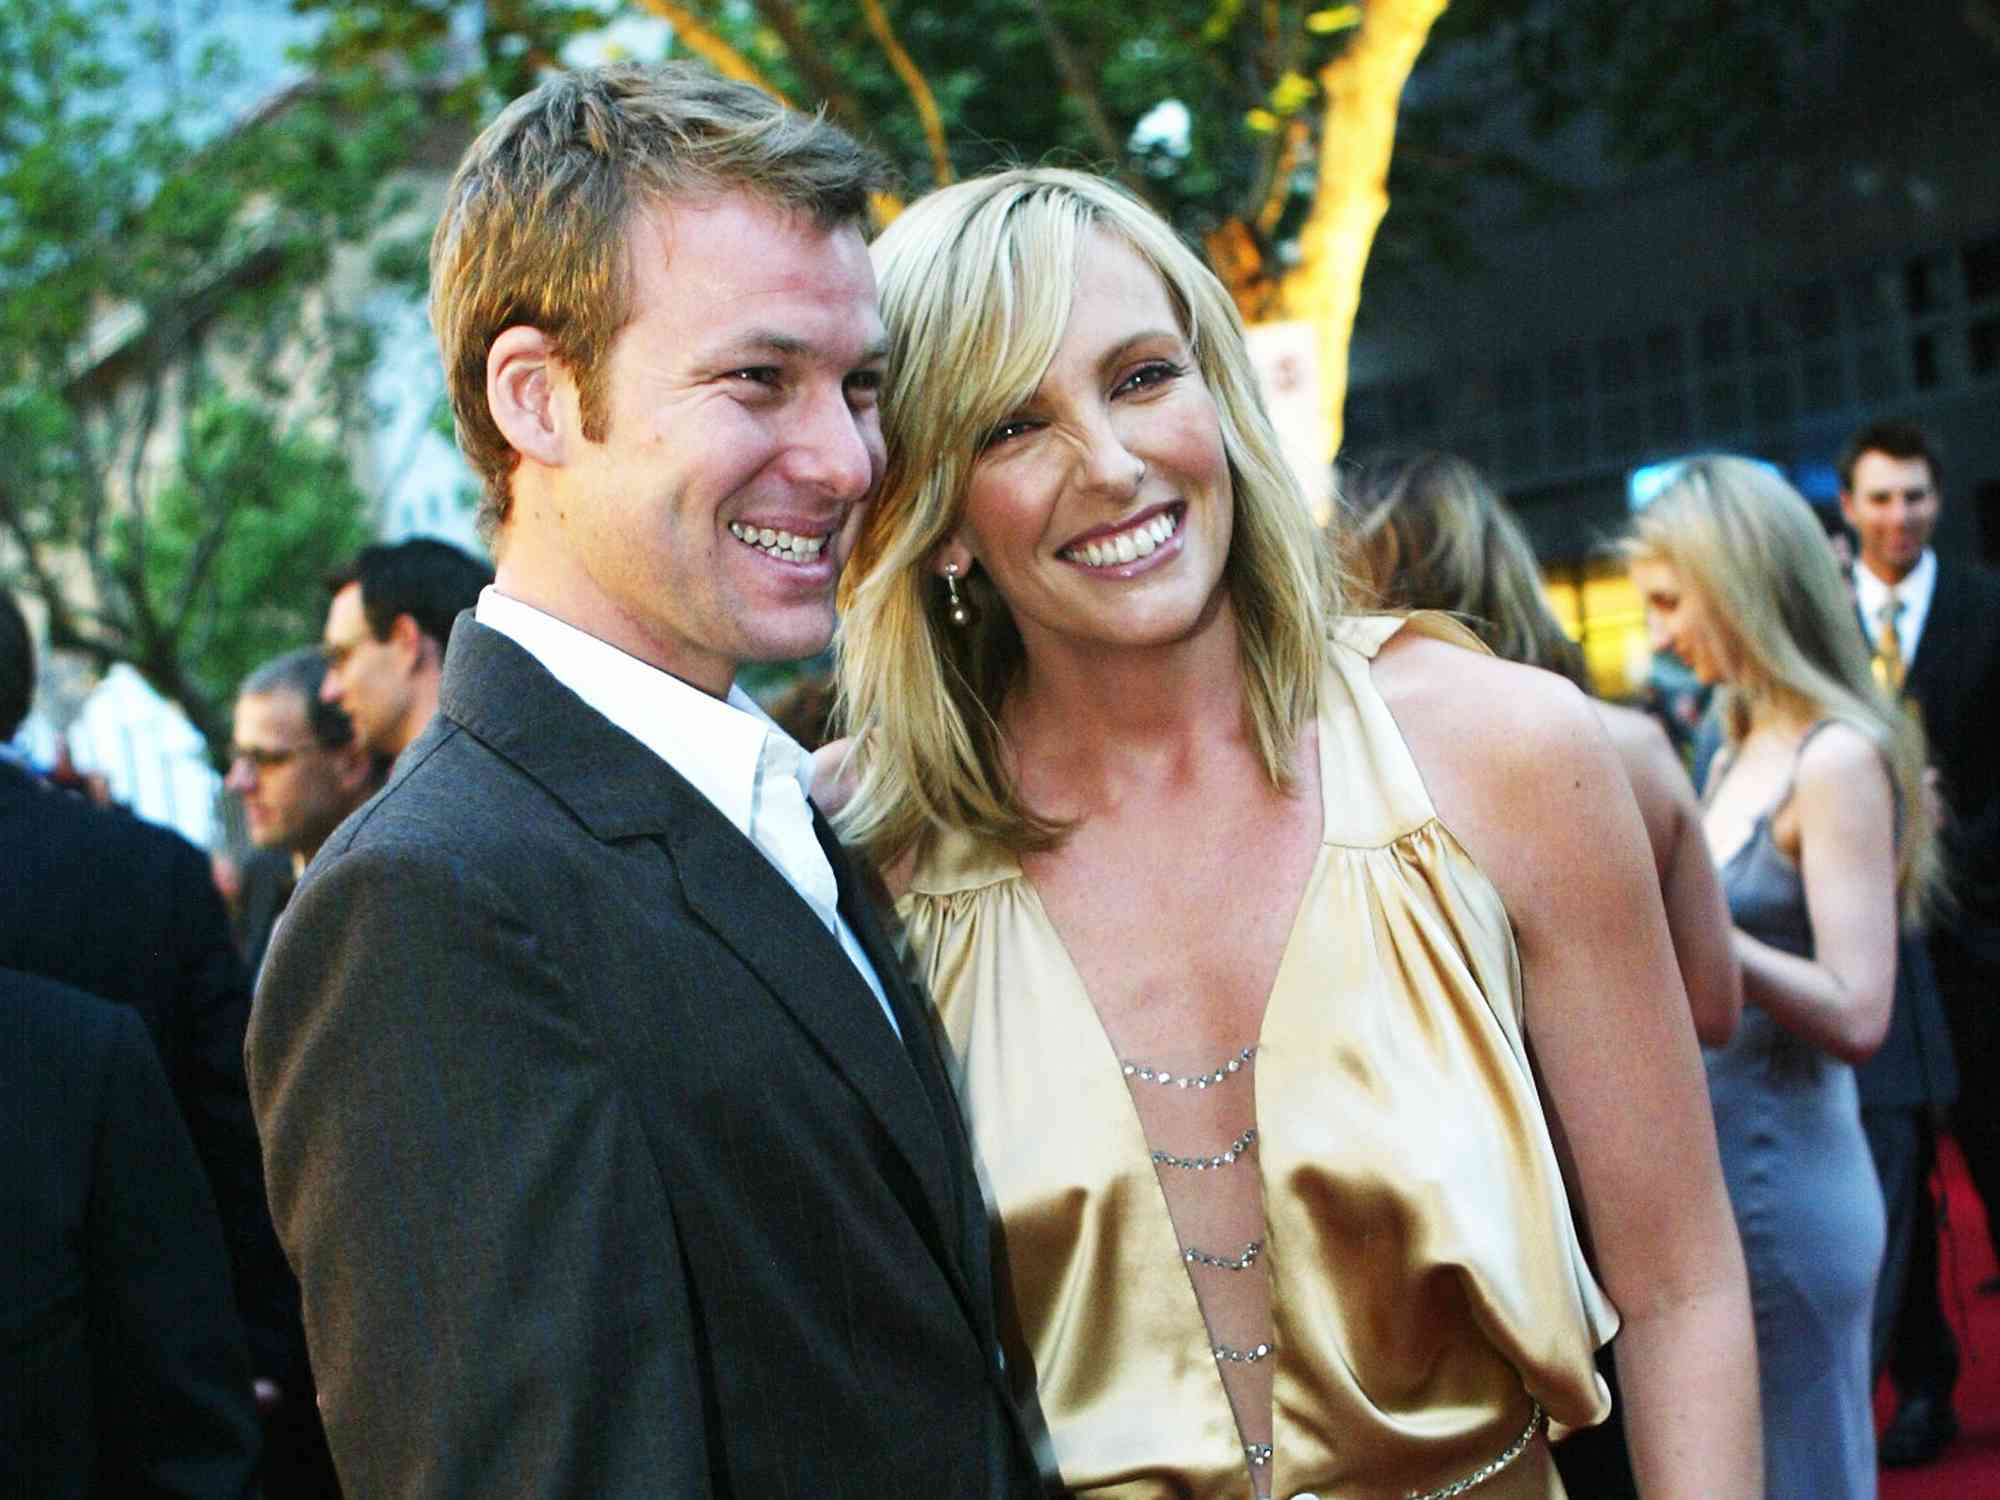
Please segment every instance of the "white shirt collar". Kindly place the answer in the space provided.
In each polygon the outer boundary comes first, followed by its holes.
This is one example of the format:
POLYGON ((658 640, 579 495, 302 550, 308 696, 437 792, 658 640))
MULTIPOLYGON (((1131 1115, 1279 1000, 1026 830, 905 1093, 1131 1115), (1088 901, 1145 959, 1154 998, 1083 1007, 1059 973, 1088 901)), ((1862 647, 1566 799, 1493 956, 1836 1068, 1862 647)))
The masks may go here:
POLYGON ((816 834, 809 800, 813 778, 811 757, 734 684, 726 699, 718 699, 534 607, 487 587, 479 595, 474 618, 515 642, 582 701, 671 765, 767 858, 835 938, 871 992, 894 1033, 901 1034, 891 1003, 856 933, 838 910, 838 882, 816 834))
MULTIPOLYGON (((1898 639, 1905 657, 1914 657, 1934 596, 1938 573, 1938 565, 1934 549, 1926 548, 1911 571, 1893 590, 1901 608, 1898 615, 1898 639)), ((1872 644, 1880 635, 1880 613, 1893 588, 1870 571, 1865 564, 1856 563, 1853 572, 1857 605, 1867 636, 1872 644)))
POLYGON ((793 775, 807 797, 812 789, 812 760, 738 687, 732 685, 726 699, 718 699, 534 607, 487 587, 479 595, 475 619, 515 641, 588 705, 667 761, 746 836, 752 836, 760 775, 793 775))

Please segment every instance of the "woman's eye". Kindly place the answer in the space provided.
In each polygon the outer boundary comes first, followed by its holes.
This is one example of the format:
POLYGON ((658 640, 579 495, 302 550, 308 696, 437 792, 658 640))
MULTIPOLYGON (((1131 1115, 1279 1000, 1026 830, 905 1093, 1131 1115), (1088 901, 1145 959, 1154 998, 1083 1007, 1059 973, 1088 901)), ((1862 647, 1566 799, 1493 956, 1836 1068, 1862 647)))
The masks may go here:
POLYGON ((1121 392, 1146 388, 1174 379, 1186 373, 1185 368, 1175 363, 1163 361, 1150 361, 1136 369, 1121 382, 1116 389, 1121 392))
POLYGON ((985 451, 1010 440, 1030 430, 1034 424, 1028 419, 1010 419, 995 426, 986 436, 981 445, 981 451, 985 451))

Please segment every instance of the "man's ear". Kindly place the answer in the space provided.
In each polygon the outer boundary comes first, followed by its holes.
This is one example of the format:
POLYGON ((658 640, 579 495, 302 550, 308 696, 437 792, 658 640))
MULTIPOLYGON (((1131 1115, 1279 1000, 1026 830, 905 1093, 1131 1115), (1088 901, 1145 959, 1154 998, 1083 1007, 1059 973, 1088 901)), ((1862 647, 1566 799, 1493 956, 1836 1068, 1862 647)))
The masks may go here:
POLYGON ((1856 506, 1852 492, 1843 488, 1839 493, 1839 510, 1844 521, 1851 528, 1856 525, 1856 506))
POLYGON ((440 655, 411 614, 406 613, 396 616, 386 640, 407 670, 412 670, 426 662, 432 655, 440 655))
POLYGON ((487 402, 492 419, 509 445, 525 456, 545 466, 560 466, 565 456, 565 431, 557 406, 557 370, 546 335, 531 326, 519 325, 506 329, 495 338, 487 357, 487 402))

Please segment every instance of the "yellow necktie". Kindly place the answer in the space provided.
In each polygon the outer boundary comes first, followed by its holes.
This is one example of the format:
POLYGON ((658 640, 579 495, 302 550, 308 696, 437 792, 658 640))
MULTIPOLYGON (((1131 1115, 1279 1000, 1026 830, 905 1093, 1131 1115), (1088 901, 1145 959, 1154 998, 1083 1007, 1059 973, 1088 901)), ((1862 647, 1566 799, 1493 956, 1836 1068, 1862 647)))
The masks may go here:
POLYGON ((1879 630, 1873 666, 1879 684, 1890 694, 1900 693, 1904 684, 1906 669, 1897 623, 1903 604, 1891 591, 1878 613, 1879 630))

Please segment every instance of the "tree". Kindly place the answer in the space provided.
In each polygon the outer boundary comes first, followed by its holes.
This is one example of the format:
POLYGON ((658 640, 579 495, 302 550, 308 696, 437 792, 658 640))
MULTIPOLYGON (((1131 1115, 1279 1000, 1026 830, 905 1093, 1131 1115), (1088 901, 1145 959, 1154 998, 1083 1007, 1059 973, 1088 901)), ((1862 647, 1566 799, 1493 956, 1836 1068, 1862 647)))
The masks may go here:
MULTIPOLYGON (((1247 319, 1302 318, 1318 330, 1328 430, 1338 447, 1350 335, 1364 274, 1458 266, 1477 258, 1461 217, 1481 185, 1499 178, 1560 202, 1563 184, 1536 165, 1532 140, 1594 112, 1604 118, 1611 164, 1727 155, 1779 120, 1811 60, 1804 48, 1841 22, 1882 11, 1853 0, 1802 0, 1787 8, 1721 0, 1367 0, 1156 0, 1142 7, 1095 0, 958 0, 949 6, 878 0, 625 0, 625 14, 649 13, 672 26, 677 48, 804 107, 820 106, 897 161, 914 192, 1005 160, 1057 160, 1110 173, 1134 188, 1207 253, 1247 319), (1497 92, 1526 130, 1513 140, 1484 129, 1497 92), (1420 66, 1434 85, 1412 102, 1405 87, 1420 66)), ((607 13, 579 0, 498 0, 483 7, 469 70, 456 57, 452 101, 476 117, 521 91, 577 37, 602 25, 607 13)), ((398 70, 442 64, 465 17, 455 0, 299 0, 329 19, 323 57, 342 68, 392 58, 398 70)), ((2000 37, 1995 0, 1956 0, 1981 36, 2000 37)))
POLYGON ((366 507, 334 439, 360 413, 373 344, 368 325, 328 290, 340 247, 359 245, 398 204, 380 185, 412 136, 417 101, 370 78, 331 74, 231 123, 212 107, 236 79, 232 57, 214 46, 194 54, 147 0, 0 0, 0 452, 0 571, 46 610, 51 645, 84 652, 101 666, 127 660, 184 709, 217 754, 228 741, 227 701, 237 675, 264 655, 316 633, 324 572, 364 538, 366 507))
MULTIPOLYGON (((1009 159, 1062 159, 1112 172, 1203 245, 1248 317, 1307 316, 1322 328, 1335 422, 1343 399, 1346 339, 1372 239, 1386 207, 1386 174, 1401 86, 1447 0, 1388 0, 1319 6, 1270 0, 1159 0, 1145 7, 1107 6, 1100 0, 999 0, 890 10, 884 0, 634 0, 633 6, 669 22, 681 47, 726 73, 828 114, 885 150, 919 189, 1009 159), (1165 101, 1179 124, 1148 133, 1140 124, 1165 101), (1307 254, 1288 264, 1283 250, 1300 235, 1307 254)), ((457 77, 453 103, 478 114, 527 87, 573 37, 604 22, 600 11, 565 0, 512 0, 486 7, 476 40, 478 65, 457 77)), ((445 65, 460 10, 451 0, 305 0, 329 19, 321 56, 339 68, 392 59, 395 70, 445 65)))

